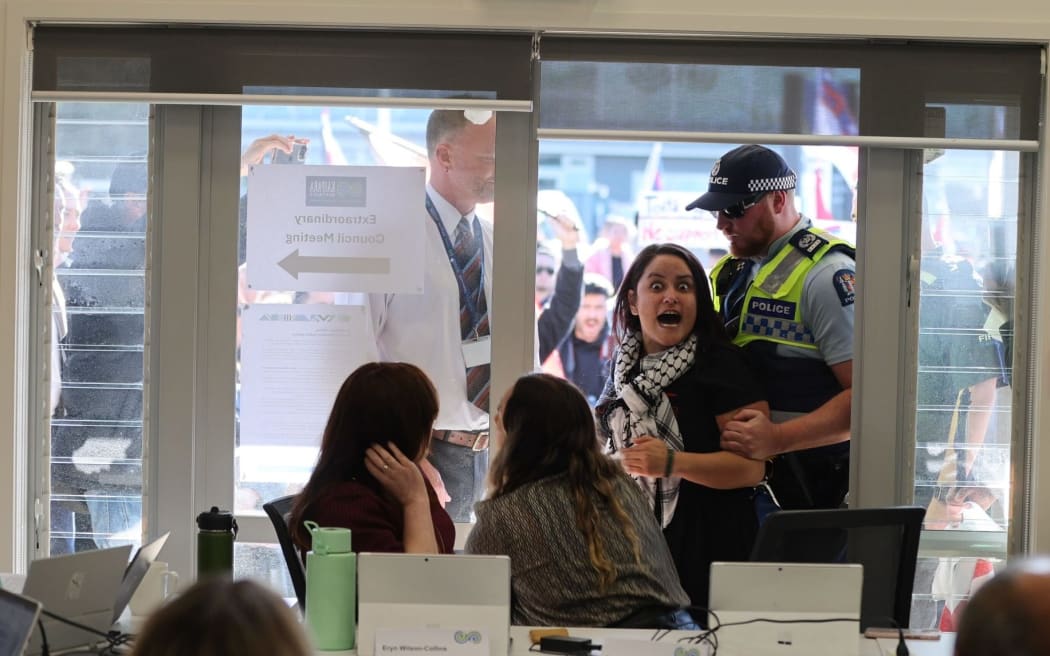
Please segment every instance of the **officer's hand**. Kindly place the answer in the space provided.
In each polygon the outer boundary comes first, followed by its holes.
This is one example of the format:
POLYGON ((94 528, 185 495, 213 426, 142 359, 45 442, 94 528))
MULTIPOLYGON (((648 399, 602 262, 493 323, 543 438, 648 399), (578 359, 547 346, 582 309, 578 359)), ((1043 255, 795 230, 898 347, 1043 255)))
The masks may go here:
POLYGON ((778 426, 769 419, 763 412, 753 409, 743 409, 733 416, 723 429, 721 436, 721 446, 725 450, 750 459, 759 460, 765 460, 780 453, 778 436, 779 432, 778 426))
POLYGON ((642 475, 652 477, 662 477, 665 470, 667 459, 667 446, 665 442, 652 436, 639 436, 633 440, 633 445, 621 450, 623 467, 627 473, 634 475, 642 475))

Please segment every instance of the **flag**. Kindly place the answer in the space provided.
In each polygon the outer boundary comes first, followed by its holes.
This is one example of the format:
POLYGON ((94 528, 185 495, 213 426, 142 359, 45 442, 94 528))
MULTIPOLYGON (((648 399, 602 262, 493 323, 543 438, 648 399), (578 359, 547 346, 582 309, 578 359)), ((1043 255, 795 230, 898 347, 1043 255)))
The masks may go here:
POLYGON ((646 198, 651 196, 652 192, 662 190, 663 186, 661 177, 662 161, 662 142, 654 142, 647 160, 637 192, 635 202, 636 211, 641 214, 647 206, 646 198))
POLYGON ((820 68, 815 85, 815 91, 812 104, 813 109, 812 130, 813 134, 830 135, 855 135, 859 134, 858 122, 851 107, 850 98, 851 94, 842 83, 836 82, 831 78, 830 69, 820 68))
MULTIPOLYGON (((950 580, 946 586, 951 593, 946 595, 945 604, 939 620, 939 629, 943 632, 957 632, 958 621, 965 609, 968 600, 977 590, 980 586, 993 577, 995 573, 993 563, 987 559, 979 558, 962 558, 947 567, 950 580)), ((942 568, 939 564, 938 574, 942 574, 942 568)))
POLYGON ((426 167, 429 161, 425 147, 419 145, 380 129, 372 124, 353 116, 347 116, 346 121, 359 130, 367 139, 377 163, 390 166, 403 166, 426 167))
POLYGON ((330 165, 346 165, 349 163, 343 152, 339 143, 336 139, 332 129, 329 108, 324 108, 321 113, 321 131, 325 162, 330 165))

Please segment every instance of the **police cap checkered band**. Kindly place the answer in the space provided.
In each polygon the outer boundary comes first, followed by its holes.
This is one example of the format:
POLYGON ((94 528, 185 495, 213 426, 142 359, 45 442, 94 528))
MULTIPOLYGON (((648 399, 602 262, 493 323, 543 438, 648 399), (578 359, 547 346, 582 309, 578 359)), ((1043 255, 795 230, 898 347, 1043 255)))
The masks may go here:
POLYGON ((714 211, 718 211, 745 200, 758 193, 779 190, 790 190, 796 187, 796 175, 779 154, 763 146, 757 145, 745 145, 734 149, 723 155, 712 167, 707 192, 686 206, 687 210, 698 208, 714 211))

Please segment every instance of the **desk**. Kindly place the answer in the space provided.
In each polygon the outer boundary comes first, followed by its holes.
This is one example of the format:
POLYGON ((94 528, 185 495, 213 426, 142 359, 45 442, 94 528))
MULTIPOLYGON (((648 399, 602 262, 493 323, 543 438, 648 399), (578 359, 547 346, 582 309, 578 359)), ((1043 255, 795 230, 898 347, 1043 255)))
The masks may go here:
MULTIPOLYGON (((629 629, 577 628, 569 630, 571 635, 587 637, 599 643, 605 638, 614 637, 630 639, 650 640, 655 632, 651 630, 629 629)), ((943 634, 940 640, 907 640, 907 645, 912 656, 952 656, 955 634, 943 634)), ((876 640, 858 636, 860 643, 859 656, 895 656, 897 641, 884 639, 876 640)), ((528 631, 534 627, 512 626, 510 630, 512 642, 509 656, 535 656, 536 652, 529 652, 530 645, 528 631)), ((695 636, 697 631, 672 631, 660 641, 672 643, 684 638, 695 636)), ((353 656, 357 652, 352 651, 317 651, 318 656, 353 656)), ((750 655, 731 652, 723 647, 718 651, 718 656, 748 656, 750 655)), ((828 654, 824 656, 840 656, 836 654, 828 654)), ((818 653, 812 656, 823 656, 818 653)))

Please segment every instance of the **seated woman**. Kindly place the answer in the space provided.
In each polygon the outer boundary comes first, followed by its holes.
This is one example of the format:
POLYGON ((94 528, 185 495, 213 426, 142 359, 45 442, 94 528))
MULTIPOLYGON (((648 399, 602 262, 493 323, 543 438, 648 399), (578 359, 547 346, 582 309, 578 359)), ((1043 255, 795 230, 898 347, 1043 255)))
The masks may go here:
POLYGON ((339 391, 323 435, 318 462, 306 486, 297 497, 289 521, 293 539, 304 552, 310 548, 310 535, 303 525, 304 520, 311 520, 323 527, 348 527, 352 532, 352 547, 355 552, 453 553, 455 532, 452 520, 439 503, 434 490, 418 466, 428 451, 433 424, 438 412, 438 399, 432 383, 420 369, 408 363, 367 363, 351 373, 339 391))
POLYGON ((296 617, 282 599, 262 585, 250 580, 234 581, 225 577, 206 577, 152 614, 134 641, 133 656, 254 656, 261 653, 276 656, 312 656, 314 652, 296 617))
POLYGON ((643 495, 617 464, 601 453, 590 408, 582 393, 570 383, 544 373, 521 377, 503 398, 493 423, 500 448, 490 467, 488 499, 476 505, 477 522, 466 543, 467 553, 510 555, 513 597, 512 623, 545 626, 635 626, 649 628, 686 628, 692 620, 682 609, 689 599, 679 584, 667 546, 643 495))
POLYGON ((619 342, 612 375, 596 407, 600 434, 646 494, 651 511, 662 526, 682 584, 694 606, 707 607, 710 562, 747 560, 757 532, 757 520, 753 502, 753 487, 763 479, 764 464, 720 449, 721 428, 742 408, 754 408, 769 415, 764 393, 751 373, 743 351, 729 342, 713 304, 702 266, 693 254, 677 244, 655 244, 641 250, 623 279, 614 308, 614 326, 619 342))

